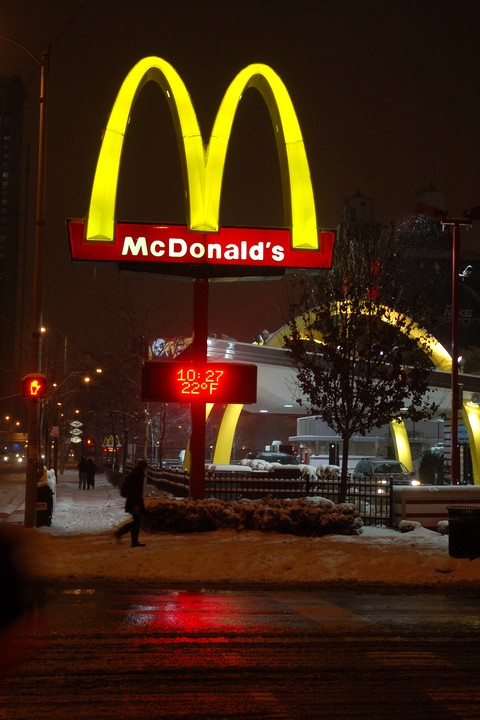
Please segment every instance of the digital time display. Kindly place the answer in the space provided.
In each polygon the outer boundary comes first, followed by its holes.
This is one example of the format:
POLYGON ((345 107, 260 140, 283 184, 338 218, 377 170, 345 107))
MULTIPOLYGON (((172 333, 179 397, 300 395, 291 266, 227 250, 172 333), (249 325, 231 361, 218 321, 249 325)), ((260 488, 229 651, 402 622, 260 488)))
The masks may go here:
POLYGON ((177 381, 180 385, 182 395, 193 396, 191 395, 199 396, 205 394, 210 395, 212 398, 218 390, 222 383, 221 379, 225 375, 225 370, 216 368, 182 367, 176 372, 177 381))
POLYGON ((257 373, 257 366, 250 364, 228 362, 183 362, 175 360, 146 361, 142 373, 142 400, 162 402, 193 402, 200 401, 218 403, 256 403, 257 373))

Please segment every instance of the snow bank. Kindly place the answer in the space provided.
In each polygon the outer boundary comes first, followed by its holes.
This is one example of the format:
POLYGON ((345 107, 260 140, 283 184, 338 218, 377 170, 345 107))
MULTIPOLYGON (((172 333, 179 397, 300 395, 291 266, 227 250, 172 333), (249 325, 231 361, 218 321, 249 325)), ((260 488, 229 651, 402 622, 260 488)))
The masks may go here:
POLYGON ((361 536, 345 536, 331 535, 318 538, 307 538, 249 531, 239 533, 231 530, 189 534, 150 534, 143 532, 141 538, 147 547, 132 549, 127 540, 117 546, 111 532, 86 535, 56 536, 47 532, 26 531, 29 535, 27 549, 41 559, 34 568, 35 577, 81 581, 100 579, 123 581, 170 583, 212 583, 289 585, 326 584, 370 584, 392 586, 453 586, 462 583, 480 586, 480 558, 472 561, 451 558, 448 554, 448 538, 422 528, 403 534, 384 529, 367 528, 361 536))

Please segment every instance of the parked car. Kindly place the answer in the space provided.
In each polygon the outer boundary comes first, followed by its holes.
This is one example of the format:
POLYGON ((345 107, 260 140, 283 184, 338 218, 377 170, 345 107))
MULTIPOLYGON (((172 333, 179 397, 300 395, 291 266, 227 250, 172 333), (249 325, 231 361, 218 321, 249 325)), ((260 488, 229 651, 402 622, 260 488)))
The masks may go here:
POLYGON ((355 481, 376 480, 380 482, 388 480, 392 478, 395 485, 408 485, 417 486, 421 484, 419 480, 415 478, 414 474, 409 471, 404 464, 398 461, 384 458, 374 457, 376 458, 362 458, 357 463, 352 474, 352 479, 355 481))
POLYGON ((257 459, 262 460, 269 463, 276 463, 284 465, 298 465, 299 463, 297 459, 292 455, 285 453, 276 452, 268 451, 260 451, 256 452, 252 452, 247 454, 246 459, 250 459, 253 460, 257 459))

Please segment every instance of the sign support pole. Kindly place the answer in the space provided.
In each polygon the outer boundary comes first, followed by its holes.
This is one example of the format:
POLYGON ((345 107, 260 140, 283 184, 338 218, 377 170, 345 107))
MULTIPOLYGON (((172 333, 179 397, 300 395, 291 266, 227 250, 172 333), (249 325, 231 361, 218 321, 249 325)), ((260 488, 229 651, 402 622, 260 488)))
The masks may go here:
MULTIPOLYGON (((206 405, 205 401, 191 402, 191 437, 190 494, 193 499, 204 499, 205 491, 205 465, 206 405)), ((194 280, 193 317, 193 352, 194 360, 198 362, 207 362, 208 313, 208 301, 209 283, 208 279, 202 278, 194 280)))
POLYGON ((468 218, 447 218, 442 221, 442 225, 452 225, 452 319, 451 340, 452 346, 451 389, 451 485, 457 485, 459 481, 459 458, 458 435, 458 413, 461 406, 458 380, 459 358, 459 307, 458 288, 460 248, 460 227, 472 225, 468 218))

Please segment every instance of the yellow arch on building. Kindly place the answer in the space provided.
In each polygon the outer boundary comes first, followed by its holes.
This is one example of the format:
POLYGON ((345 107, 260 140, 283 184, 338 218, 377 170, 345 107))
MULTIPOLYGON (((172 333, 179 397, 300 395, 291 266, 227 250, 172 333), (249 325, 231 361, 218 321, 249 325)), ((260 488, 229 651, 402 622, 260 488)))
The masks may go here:
MULTIPOLYGON (((399 326, 402 331, 407 331, 410 336, 420 344, 424 343, 429 349, 433 363, 436 368, 445 372, 450 372, 452 367, 452 357, 441 343, 424 329, 410 321, 403 323, 404 316, 390 308, 384 307, 380 316, 383 321, 399 326)), ((471 450, 474 485, 480 484, 480 405, 464 400, 462 408, 462 415, 466 428, 471 450)), ((400 419, 393 419, 391 425, 397 459, 403 462, 409 470, 413 472, 413 464, 408 436, 404 422, 400 419)), ((235 406, 238 408, 234 426, 229 428, 222 437, 219 432, 217 443, 219 447, 218 463, 229 463, 234 431, 243 406, 235 406)), ((289 333, 289 325, 284 325, 269 337, 265 344, 274 347, 285 347, 285 338, 289 333)), ((299 316, 296 321, 300 331, 305 327, 305 320, 299 316)), ((225 422, 231 425, 234 415, 225 422)))
MULTIPOLYGON (((405 332, 421 346, 425 345, 431 354, 433 364, 439 369, 447 372, 451 370, 451 356, 443 345, 424 329, 399 312, 385 306, 380 306, 379 316, 381 320, 399 328, 401 332, 405 332)), ((396 456, 409 470, 413 472, 413 463, 408 435, 403 419, 397 418, 391 421, 391 426, 396 456)), ((285 337, 289 332, 289 325, 285 325, 268 338, 267 344, 283 348, 285 337)), ((304 317, 299 316, 295 319, 300 332, 305 329, 306 321, 304 317)), ((322 339, 319 334, 318 339, 322 339)))
POLYGON ((298 120, 288 92, 280 77, 268 66, 263 64, 251 64, 238 73, 226 91, 215 120, 209 143, 205 151, 201 133, 189 94, 181 78, 172 66, 163 59, 152 56, 143 59, 136 64, 124 80, 116 99, 104 134, 96 169, 87 221, 86 241, 113 242, 115 229, 115 209, 118 179, 123 144, 133 106, 144 85, 150 81, 156 82, 164 93, 169 104, 180 149, 189 226, 192 231, 218 232, 221 189, 228 144, 236 112, 244 91, 254 87, 259 91, 266 103, 273 124, 281 172, 286 220, 292 231, 292 247, 317 250, 319 245, 314 198, 306 152, 298 120))
MULTIPOLYGON (((431 354, 433 364, 440 370, 447 372, 451 370, 452 361, 450 355, 444 346, 433 336, 424 329, 399 312, 385 306, 380 306, 378 317, 383 321, 389 324, 397 326, 402 332, 406 332, 410 337, 420 343, 424 343, 428 348, 431 354)), ((275 347, 284 347, 285 343, 285 337, 289 335, 289 326, 287 323, 269 337, 266 344, 275 347)), ((295 321, 300 332, 305 331, 306 323, 304 316, 298 316, 295 321)), ((321 340, 320 333, 317 338, 321 340)))
POLYGON ((480 406, 470 401, 464 401, 462 407, 462 416, 466 427, 470 445, 472 462, 472 468, 474 483, 476 485, 480 484, 480 406))
POLYGON ((213 464, 228 464, 230 461, 235 431, 241 412, 243 408, 243 404, 229 404, 225 409, 220 425, 214 452, 213 459, 213 464))

